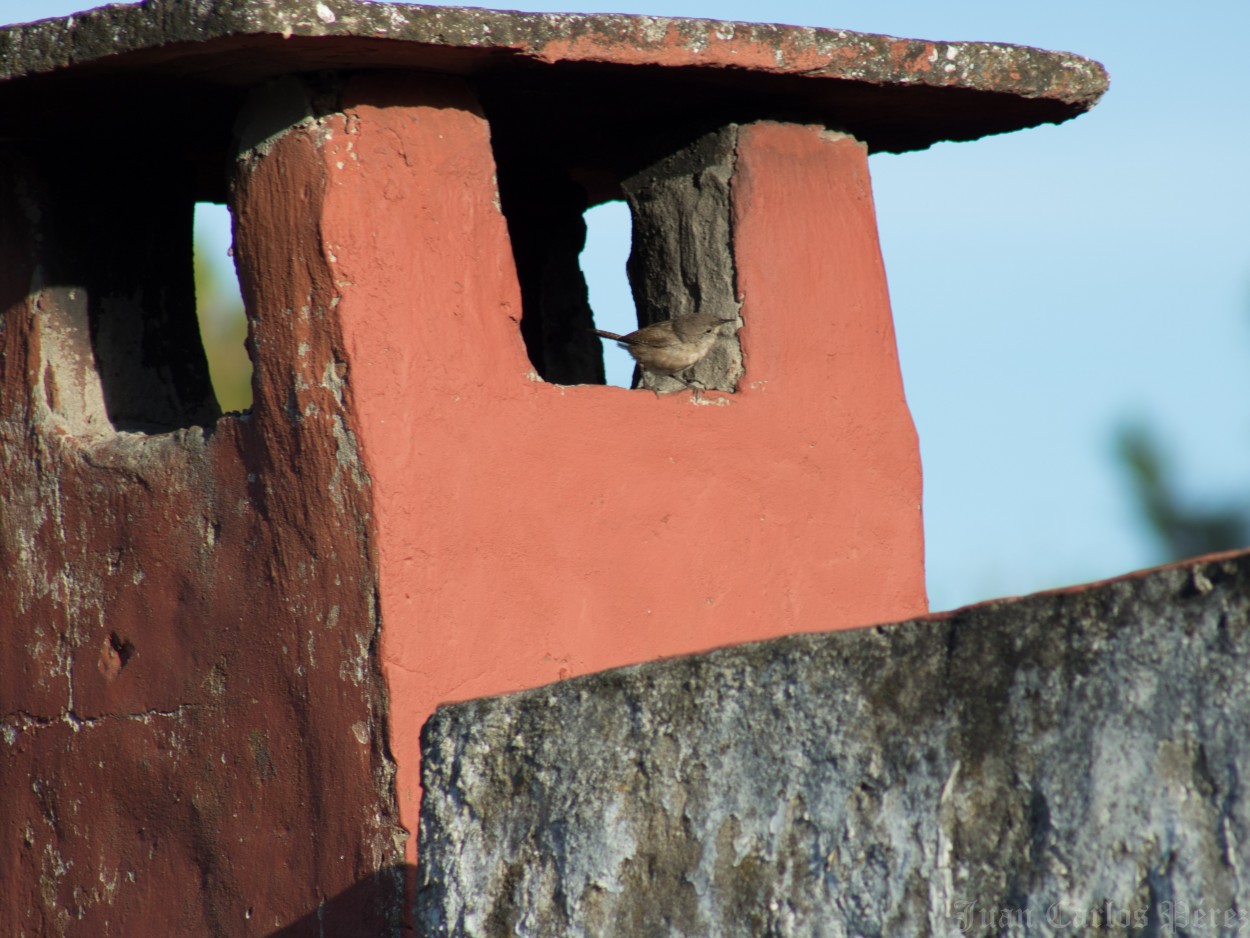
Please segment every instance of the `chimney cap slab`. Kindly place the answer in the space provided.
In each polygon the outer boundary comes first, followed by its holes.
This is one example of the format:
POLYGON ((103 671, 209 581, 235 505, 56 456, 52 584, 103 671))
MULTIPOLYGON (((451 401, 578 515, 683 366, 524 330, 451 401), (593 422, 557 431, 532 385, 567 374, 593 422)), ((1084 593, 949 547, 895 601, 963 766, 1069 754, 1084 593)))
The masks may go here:
POLYGON ((407 68, 471 76, 548 73, 630 81, 634 75, 669 86, 678 97, 731 109, 735 101, 748 102, 752 116, 816 122, 847 130, 876 150, 897 152, 1067 120, 1091 108, 1109 86, 1101 64, 1080 56, 1000 43, 928 41, 830 29, 629 15, 542 14, 351 0, 151 0, 139 5, 111 5, 71 16, 0 28, 0 107, 36 76, 124 74, 131 78, 174 78, 204 86, 234 89, 283 74, 324 70, 407 68))

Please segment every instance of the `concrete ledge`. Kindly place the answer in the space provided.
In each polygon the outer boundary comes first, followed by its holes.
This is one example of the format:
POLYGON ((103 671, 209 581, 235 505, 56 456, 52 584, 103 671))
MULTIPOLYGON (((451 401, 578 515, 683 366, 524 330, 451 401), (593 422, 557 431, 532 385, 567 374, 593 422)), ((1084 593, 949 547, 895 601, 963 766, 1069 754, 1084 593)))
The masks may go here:
MULTIPOLYGON (((566 85, 570 68, 611 75, 613 69, 666 69, 665 89, 655 100, 665 104, 676 88, 688 88, 694 105, 738 106, 738 121, 775 117, 822 122, 855 135, 877 151, 925 148, 938 140, 962 140, 1072 118, 1093 106, 1107 88, 1107 74, 1100 64, 1078 56, 1004 44, 927 41, 835 30, 620 15, 527 14, 476 9, 332 0, 221 0, 191 3, 184 0, 152 0, 139 6, 111 6, 64 18, 0 29, 0 83, 69 69, 111 74, 145 72, 197 86, 237 87, 291 72, 371 68, 415 68, 469 75, 557 69, 566 85)), ((637 84, 631 91, 648 96, 637 84)))
POLYGON ((1099 924, 1118 934, 1217 934, 1245 927, 1250 910, 1250 813, 1242 782, 1250 768, 1250 553, 1217 556, 1079 589, 981 605, 942 616, 851 632, 792 637, 590 676, 511 696, 441 708, 425 727, 418 920, 429 935, 717 935, 1002 934, 1071 934, 1099 924))

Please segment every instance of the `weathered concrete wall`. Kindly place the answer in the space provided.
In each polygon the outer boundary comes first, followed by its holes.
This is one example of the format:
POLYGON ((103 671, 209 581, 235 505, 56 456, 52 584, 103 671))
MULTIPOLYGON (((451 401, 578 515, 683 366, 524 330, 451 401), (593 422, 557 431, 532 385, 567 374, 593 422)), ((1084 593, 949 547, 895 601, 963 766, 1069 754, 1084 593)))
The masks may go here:
POLYGON ((429 935, 1072 935, 1225 935, 1250 928, 1250 804, 1243 786, 1250 768, 1250 555, 1241 553, 1064 592, 982 605, 945 616, 851 632, 793 637, 591 676, 507 697, 441 708, 425 728, 419 922, 429 935))

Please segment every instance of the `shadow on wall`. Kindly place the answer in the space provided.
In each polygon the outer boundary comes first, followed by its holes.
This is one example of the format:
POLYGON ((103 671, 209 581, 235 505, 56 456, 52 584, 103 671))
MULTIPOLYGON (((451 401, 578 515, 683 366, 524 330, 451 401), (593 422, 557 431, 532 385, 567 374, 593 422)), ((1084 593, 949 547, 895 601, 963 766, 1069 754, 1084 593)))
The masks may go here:
POLYGON ((401 911, 403 907, 403 884, 406 878, 412 882, 415 878, 415 868, 406 863, 384 867, 368 878, 358 882, 290 924, 270 933, 268 938, 352 938, 359 935, 381 936, 407 934, 412 931, 401 930, 401 911))

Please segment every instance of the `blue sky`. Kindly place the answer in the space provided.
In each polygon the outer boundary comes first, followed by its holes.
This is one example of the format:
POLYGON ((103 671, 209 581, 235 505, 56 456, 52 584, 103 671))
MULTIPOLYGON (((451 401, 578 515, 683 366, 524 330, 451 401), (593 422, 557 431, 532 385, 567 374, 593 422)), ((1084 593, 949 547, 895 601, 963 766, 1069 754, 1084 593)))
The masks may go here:
MULTIPOLYGON (((1140 521, 1112 451, 1112 431, 1124 419, 1144 420, 1166 441, 1186 494, 1196 504, 1250 499, 1250 176, 1249 74, 1241 46, 1250 29, 1250 4, 1050 0, 1046 3, 877 1, 838 4, 777 0, 765 5, 727 0, 581 0, 575 3, 526 2, 532 11, 622 12, 790 23, 932 39, 1002 41, 1080 53, 1101 61, 1111 73, 1112 89, 1094 111, 1066 124, 870 160, 907 395, 920 435, 924 466, 928 584, 934 609, 1119 574, 1161 559, 1140 521)), ((600 318, 620 310, 628 231, 620 207, 608 207, 593 223, 585 260, 600 318)), ((0 22, 72 13, 84 4, 57 0, 0 0, 0 22)))

